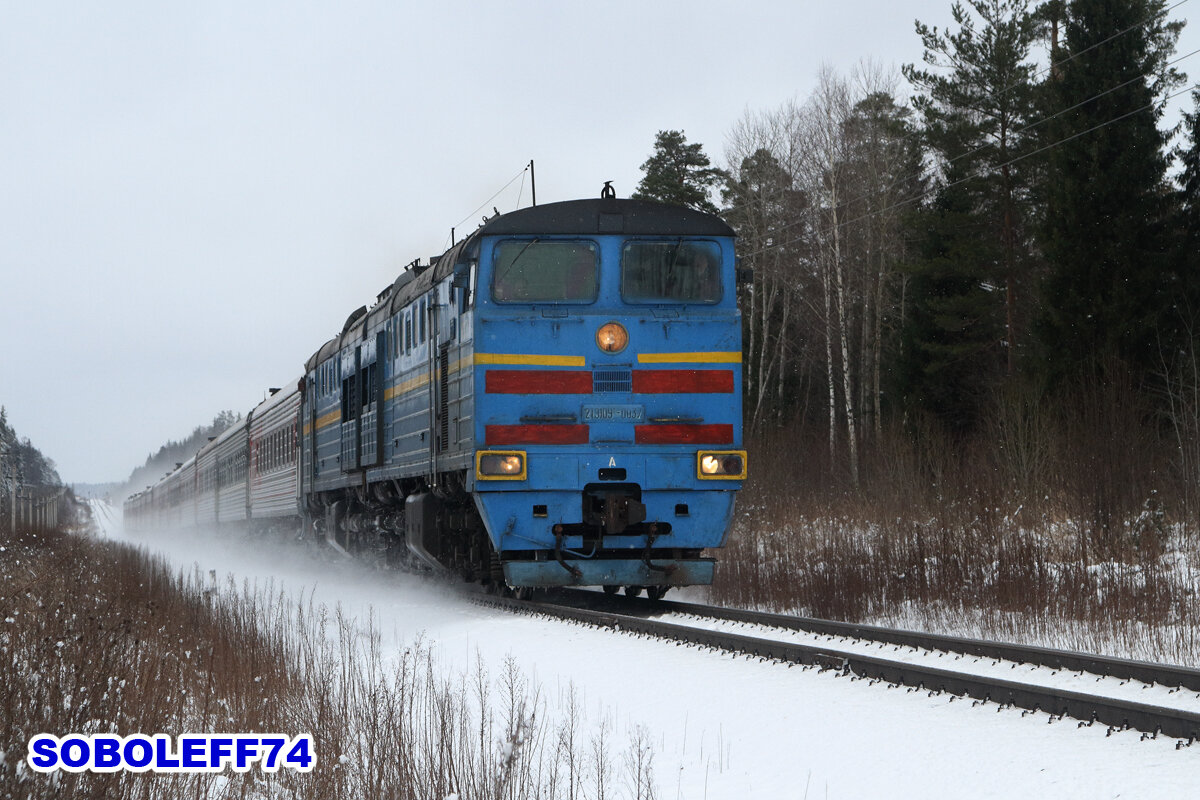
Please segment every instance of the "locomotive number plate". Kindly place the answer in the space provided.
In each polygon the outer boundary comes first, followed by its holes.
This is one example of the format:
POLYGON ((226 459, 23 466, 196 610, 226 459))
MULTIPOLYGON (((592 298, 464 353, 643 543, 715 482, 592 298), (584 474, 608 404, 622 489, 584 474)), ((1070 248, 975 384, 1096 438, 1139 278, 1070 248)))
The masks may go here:
POLYGON ((584 422, 627 422, 636 423, 645 421, 645 408, 641 405, 583 405, 582 410, 582 418, 584 422))

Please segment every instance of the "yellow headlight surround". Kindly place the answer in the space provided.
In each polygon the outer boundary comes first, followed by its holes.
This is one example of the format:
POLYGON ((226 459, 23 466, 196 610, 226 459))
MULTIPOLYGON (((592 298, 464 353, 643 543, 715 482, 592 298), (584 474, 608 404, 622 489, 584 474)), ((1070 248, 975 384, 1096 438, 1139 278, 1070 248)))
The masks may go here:
POLYGON ((620 322, 611 321, 598 328, 596 335, 596 344, 604 353, 615 354, 621 352, 628 344, 628 332, 620 322))
POLYGON ((476 480, 527 480, 527 459, 525 451, 507 450, 488 450, 476 452, 476 480))
POLYGON ((725 450, 723 451, 698 451, 696 460, 697 478, 703 480, 744 480, 747 475, 747 455, 745 450, 725 450))

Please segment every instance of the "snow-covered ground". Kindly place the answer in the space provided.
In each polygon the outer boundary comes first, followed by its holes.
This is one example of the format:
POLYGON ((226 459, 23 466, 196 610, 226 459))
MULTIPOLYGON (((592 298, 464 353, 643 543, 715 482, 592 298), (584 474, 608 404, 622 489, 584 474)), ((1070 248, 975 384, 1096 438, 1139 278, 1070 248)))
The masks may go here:
POLYGON ((1001 659, 993 659, 850 638, 704 618, 681 614, 665 620, 673 623, 767 639, 820 647, 827 653, 879 657, 899 662, 970 675, 976 675, 1038 687, 1098 696, 1134 703, 1139 703, 1200 714, 1200 692, 1113 677, 1033 665, 1001 659))
POLYGON ((806 797, 815 798, 1106 798, 1193 798, 1200 792, 1200 746, 1178 749, 1170 739, 1143 741, 1136 731, 1107 735, 1104 727, 1079 728, 1072 719, 1049 723, 1049 717, 926 694, 799 668, 757 661, 476 606, 454 588, 420 576, 376 570, 360 563, 317 558, 303 548, 251 541, 247 538, 158 533, 134 538, 121 529, 118 512, 99 506, 96 514, 105 535, 144 545, 180 566, 272 584, 294 596, 309 596, 365 621, 373 617, 388 651, 398 654, 422 635, 447 671, 468 672, 479 657, 496 672, 509 655, 553 697, 575 688, 593 725, 608 717, 618 743, 639 725, 649 731, 660 798, 806 797))

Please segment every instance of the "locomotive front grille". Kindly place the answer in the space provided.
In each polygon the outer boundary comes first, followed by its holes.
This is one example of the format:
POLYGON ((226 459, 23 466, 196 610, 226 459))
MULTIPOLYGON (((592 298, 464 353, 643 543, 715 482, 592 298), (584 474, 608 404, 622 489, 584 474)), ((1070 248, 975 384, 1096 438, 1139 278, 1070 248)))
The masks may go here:
POLYGON ((606 368, 593 370, 593 393, 628 393, 632 391, 632 370, 628 368, 606 368))

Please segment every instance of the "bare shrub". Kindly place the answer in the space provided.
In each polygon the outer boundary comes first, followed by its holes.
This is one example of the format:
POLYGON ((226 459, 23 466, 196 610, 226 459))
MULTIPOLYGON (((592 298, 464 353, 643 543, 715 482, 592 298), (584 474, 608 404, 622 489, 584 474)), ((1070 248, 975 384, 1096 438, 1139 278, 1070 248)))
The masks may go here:
POLYGON ((1042 388, 1026 382, 1013 382, 996 393, 987 423, 987 434, 994 446, 993 452, 1001 471, 1003 483, 1022 499, 1034 497, 1048 483, 1054 450, 1053 423, 1042 388))
POLYGON ((1186 663, 1200 661, 1200 542, 1178 479, 1172 476, 1171 429, 1144 404, 1124 373, 1114 368, 1048 396, 1031 386, 998 394, 986 423, 973 436, 952 435, 920 416, 884 427, 862 459, 862 485, 857 489, 830 463, 820 425, 800 426, 749 442, 751 470, 710 595, 715 602, 849 620, 895 621, 945 631, 970 621, 972 628, 955 632, 1061 644, 1086 642, 1101 650, 1186 663))
MULTIPOLYGON (((419 640, 395 656, 383 647, 374 619, 356 620, 306 598, 294 599, 270 585, 220 583, 213 574, 174 575, 162 560, 124 545, 59 534, 27 534, 0 542, 4 618, 0 636, 0 799, 44 797, 48 791, 70 797, 123 798, 269 798, 280 796, 357 800, 365 798, 457 798, 604 797, 612 791, 607 717, 590 739, 585 738, 586 716, 572 686, 553 708, 511 657, 493 680, 481 659, 469 674, 446 673, 427 641, 419 640), (28 738, 36 734, 253 732, 311 733, 317 760, 312 772, 175 775, 120 773, 32 773, 23 764, 28 738)), ((631 796, 653 797, 652 757, 645 731, 635 729, 639 759, 623 785, 631 796)))
MULTIPOLYGON (((1112 365, 1103 371, 1088 375, 1063 395, 1057 469, 1068 516, 1079 528, 1078 545, 1093 552, 1080 553, 1084 561, 1092 557, 1129 559, 1138 545, 1132 536, 1131 520, 1138 517, 1146 500, 1157 493, 1157 487, 1163 484, 1163 452, 1153 414, 1120 365, 1112 365)), ((1141 545, 1153 545, 1147 539, 1141 545)))

